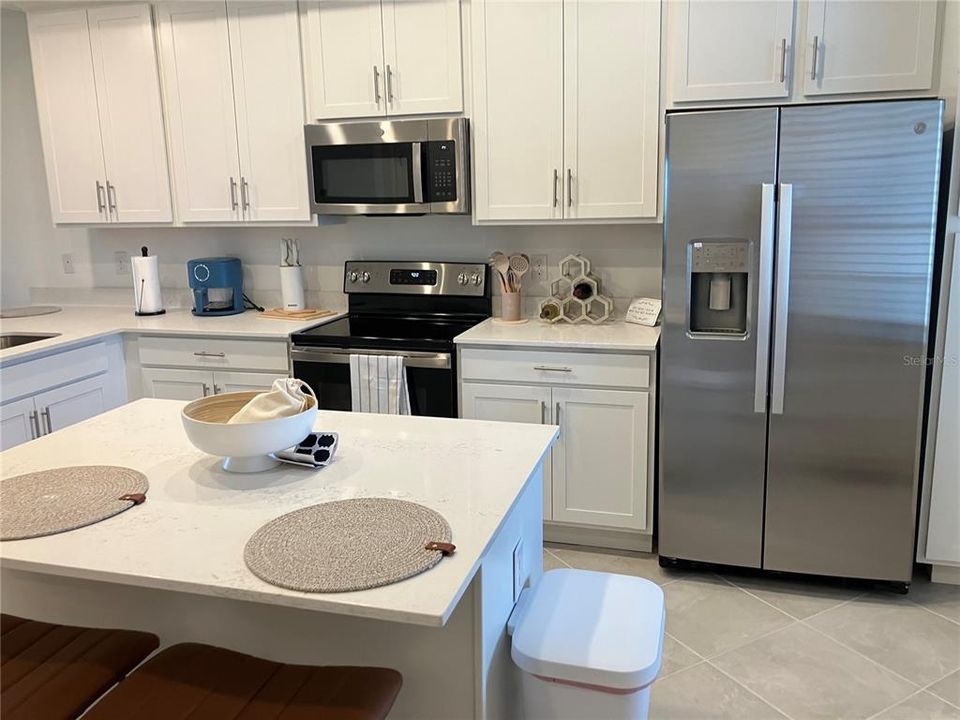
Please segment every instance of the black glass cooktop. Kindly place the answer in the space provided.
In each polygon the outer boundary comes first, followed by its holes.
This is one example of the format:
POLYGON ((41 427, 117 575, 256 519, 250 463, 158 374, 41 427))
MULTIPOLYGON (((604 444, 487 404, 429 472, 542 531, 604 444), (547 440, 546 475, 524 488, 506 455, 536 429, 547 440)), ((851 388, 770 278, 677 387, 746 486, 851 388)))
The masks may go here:
POLYGON ((396 317, 380 316, 374 317, 350 314, 346 317, 294 334, 292 338, 294 345, 351 348, 398 348, 411 350, 440 348, 449 349, 453 344, 453 338, 480 322, 481 318, 467 319, 461 318, 451 319, 416 317, 396 317))

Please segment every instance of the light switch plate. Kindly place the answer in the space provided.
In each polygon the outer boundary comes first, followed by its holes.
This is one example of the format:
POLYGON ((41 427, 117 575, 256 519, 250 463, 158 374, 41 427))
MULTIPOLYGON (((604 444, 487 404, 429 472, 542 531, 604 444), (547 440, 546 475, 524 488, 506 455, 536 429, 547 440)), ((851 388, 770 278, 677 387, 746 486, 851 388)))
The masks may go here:
POLYGON ((516 604, 524 585, 525 577, 523 557, 523 540, 521 538, 514 547, 513 552, 513 600, 516 604))

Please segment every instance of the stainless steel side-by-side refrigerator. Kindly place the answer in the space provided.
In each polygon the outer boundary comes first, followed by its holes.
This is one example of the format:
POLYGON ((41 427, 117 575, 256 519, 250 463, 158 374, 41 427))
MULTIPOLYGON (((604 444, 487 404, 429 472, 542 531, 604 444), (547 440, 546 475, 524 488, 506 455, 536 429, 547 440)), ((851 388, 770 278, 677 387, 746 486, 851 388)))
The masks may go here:
POLYGON ((668 115, 661 365, 659 551, 662 561, 689 560, 792 572, 908 583, 911 577, 942 128, 942 103, 937 99, 677 113, 668 115))

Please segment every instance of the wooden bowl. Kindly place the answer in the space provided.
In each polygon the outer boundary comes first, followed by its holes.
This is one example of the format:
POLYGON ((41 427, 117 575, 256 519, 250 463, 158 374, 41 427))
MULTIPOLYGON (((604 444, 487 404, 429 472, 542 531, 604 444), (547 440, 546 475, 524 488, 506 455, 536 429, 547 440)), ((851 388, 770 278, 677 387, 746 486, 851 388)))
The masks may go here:
POLYGON ((311 396, 307 397, 307 408, 296 415, 259 422, 228 424, 229 419, 260 392, 255 391, 246 391, 215 395, 196 400, 186 405, 182 411, 182 421, 187 435, 193 445, 207 454, 224 457, 223 468, 232 472, 258 472, 276 467, 279 463, 273 453, 296 445, 312 431, 317 414, 317 400, 311 396))

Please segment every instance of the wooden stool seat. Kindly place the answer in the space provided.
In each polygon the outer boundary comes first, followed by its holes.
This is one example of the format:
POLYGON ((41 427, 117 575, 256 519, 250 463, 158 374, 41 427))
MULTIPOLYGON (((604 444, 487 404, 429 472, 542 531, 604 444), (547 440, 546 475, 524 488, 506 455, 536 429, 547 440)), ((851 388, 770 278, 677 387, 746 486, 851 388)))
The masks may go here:
POLYGON ((95 629, 58 625, 34 621, 4 614, 0 616, 0 706, 0 715, 5 720, 53 720, 77 718, 92 703, 158 647, 158 638, 153 634, 125 630, 95 629))
POLYGON ((90 710, 83 720, 165 720, 172 718, 199 720, 378 720, 386 717, 400 690, 402 679, 398 672, 385 668, 286 665, 211 646, 188 643, 169 647, 146 662, 90 710))

